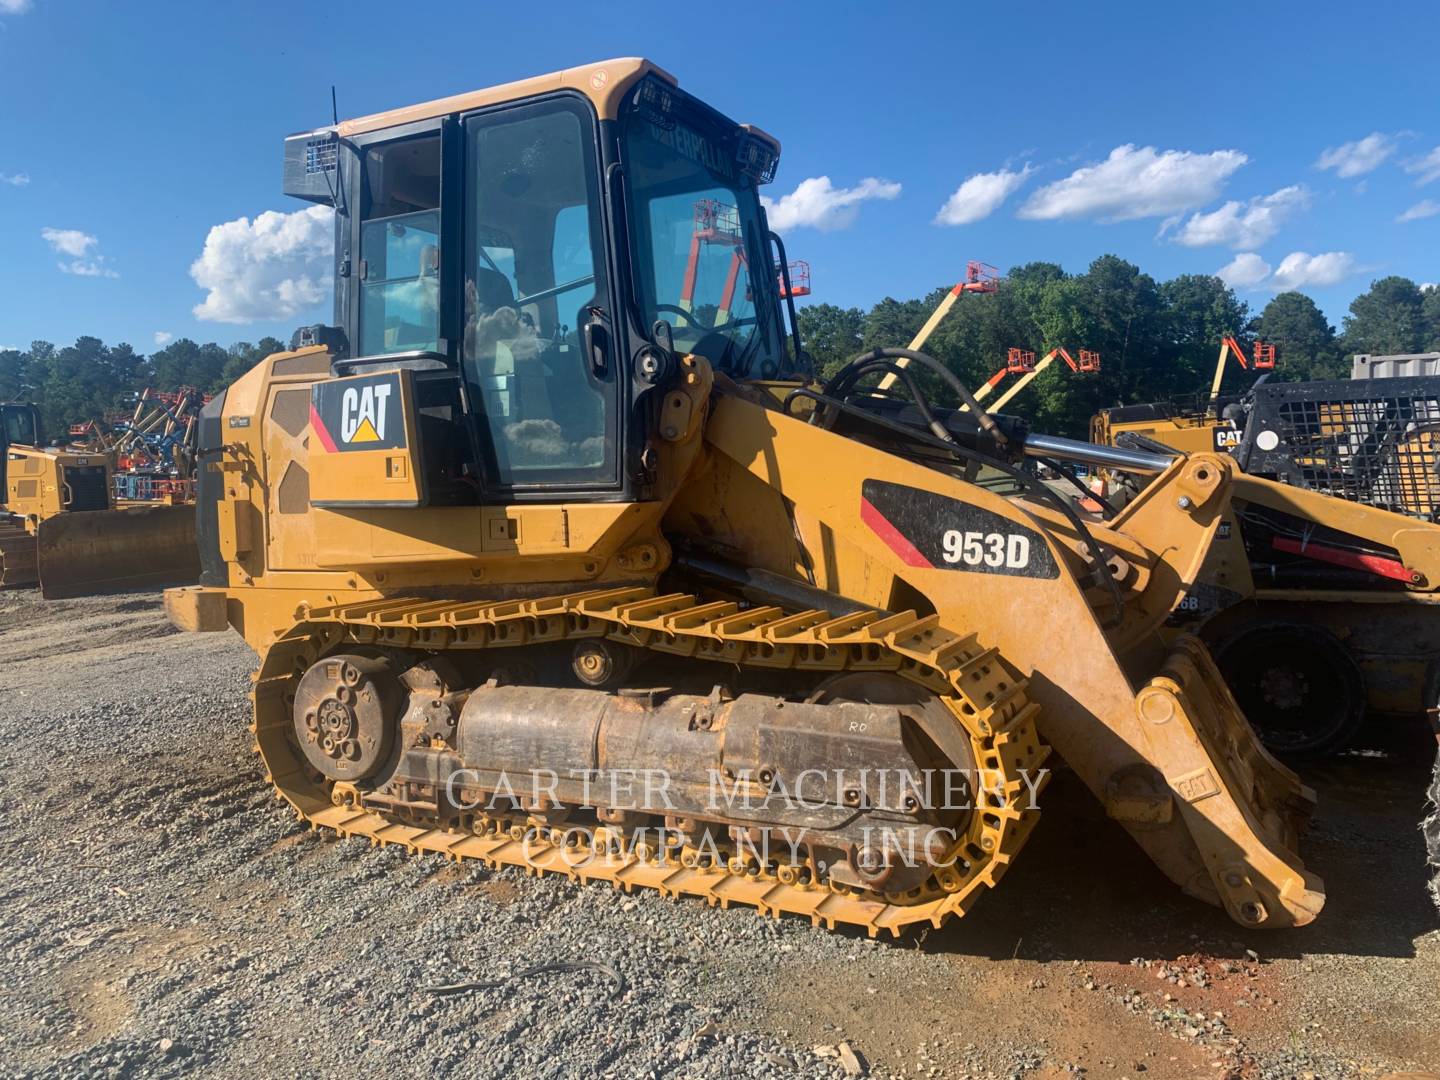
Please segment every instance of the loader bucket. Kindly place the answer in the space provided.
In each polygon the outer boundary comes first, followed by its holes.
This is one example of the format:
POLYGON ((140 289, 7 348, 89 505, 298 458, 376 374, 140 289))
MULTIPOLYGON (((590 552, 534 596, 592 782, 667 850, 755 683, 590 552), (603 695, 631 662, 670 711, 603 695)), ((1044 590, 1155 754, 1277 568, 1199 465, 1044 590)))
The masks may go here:
POLYGON ((38 569, 43 597, 56 599, 167 585, 192 584, 199 580, 200 570, 196 531, 196 514, 194 506, 161 506, 100 511, 64 513, 41 522, 38 531, 38 569))

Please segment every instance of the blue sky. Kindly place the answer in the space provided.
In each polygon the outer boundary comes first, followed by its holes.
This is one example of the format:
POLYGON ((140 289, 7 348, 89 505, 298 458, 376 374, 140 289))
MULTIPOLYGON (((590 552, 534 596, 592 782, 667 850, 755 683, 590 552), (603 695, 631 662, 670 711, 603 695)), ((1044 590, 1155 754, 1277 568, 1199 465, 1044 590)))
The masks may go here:
POLYGON ((792 256, 813 264, 815 299, 854 306, 955 281, 970 257, 1005 267, 1044 258, 1077 272, 1106 251, 1128 258, 1158 278, 1223 268, 1257 309, 1282 285, 1300 285, 1338 323, 1353 296, 1384 273, 1440 281, 1440 97, 1433 82, 1440 27, 1433 3, 854 4, 832 1, 758 5, 395 3, 118 3, 111 0, 0 0, 0 347, 92 334, 151 352, 163 334, 232 343, 327 319, 324 220, 279 193, 282 136, 328 122, 330 83, 337 84, 342 115, 358 115, 616 55, 648 55, 725 113, 776 133, 785 148, 778 180, 766 190, 792 256))

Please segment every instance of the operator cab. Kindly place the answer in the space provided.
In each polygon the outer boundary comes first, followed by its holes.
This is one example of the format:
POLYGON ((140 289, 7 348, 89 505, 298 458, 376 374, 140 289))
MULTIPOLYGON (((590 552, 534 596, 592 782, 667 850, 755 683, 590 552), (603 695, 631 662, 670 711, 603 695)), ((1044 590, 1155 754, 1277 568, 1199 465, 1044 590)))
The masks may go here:
POLYGON ((655 427, 659 394, 676 354, 695 353, 732 378, 773 378, 791 368, 775 268, 776 245, 759 200, 759 186, 774 177, 779 145, 680 91, 672 78, 648 62, 624 59, 295 135, 286 141, 286 193, 336 207, 335 317, 338 330, 315 335, 331 346, 336 375, 409 368, 425 455, 429 503, 594 499, 633 501, 646 496, 645 451, 655 427))
POLYGON ((0 506, 10 501, 9 480, 9 463, 12 459, 20 461, 21 455, 17 452, 12 455, 11 448, 39 448, 43 443, 43 439, 38 408, 33 404, 7 404, 0 404, 0 506))

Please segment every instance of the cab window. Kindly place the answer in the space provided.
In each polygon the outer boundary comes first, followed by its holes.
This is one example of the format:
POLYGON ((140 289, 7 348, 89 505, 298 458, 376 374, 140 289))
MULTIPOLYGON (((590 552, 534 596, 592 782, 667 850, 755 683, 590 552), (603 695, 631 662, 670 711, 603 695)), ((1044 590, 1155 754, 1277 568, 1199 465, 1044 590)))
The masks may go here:
POLYGON ((40 435, 36 425, 34 412, 27 406, 19 406, 7 405, 0 408, 0 427, 3 427, 4 445, 31 446, 39 446, 40 435))
POLYGON ((757 187, 736 163, 736 129, 708 118, 683 95, 667 87, 661 94, 672 106, 663 116, 645 106, 638 91, 622 120, 622 135, 632 213, 635 267, 645 325, 661 319, 669 324, 678 349, 703 355, 719 369, 735 376, 774 375, 782 358, 778 303, 768 237, 762 223, 757 187))
POLYGON ((440 197, 440 137, 432 135, 383 144, 366 150, 363 173, 363 216, 360 228, 360 353, 366 355, 437 350, 439 341, 440 197))

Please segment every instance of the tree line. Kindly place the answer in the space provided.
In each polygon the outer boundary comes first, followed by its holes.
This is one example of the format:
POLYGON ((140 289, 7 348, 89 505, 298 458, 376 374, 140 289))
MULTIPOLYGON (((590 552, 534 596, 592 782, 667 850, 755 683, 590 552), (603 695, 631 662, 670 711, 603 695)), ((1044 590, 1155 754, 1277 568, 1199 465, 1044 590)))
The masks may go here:
MULTIPOLYGON (((1032 263, 1010 270, 995 293, 965 294, 924 346, 926 351, 946 364, 974 389, 1004 365, 1009 347, 1033 351, 1037 358, 1056 347, 1099 352, 1102 370, 1095 374, 1074 374, 1061 362, 1053 364, 1005 408, 1028 418, 1036 429, 1084 438, 1090 417, 1101 407, 1142 402, 1193 399, 1208 392, 1222 336, 1235 335, 1246 345, 1257 338, 1276 345, 1279 359, 1273 377, 1291 380, 1349 378, 1353 353, 1387 354, 1440 351, 1440 289, 1395 276, 1380 278, 1354 300, 1338 332, 1309 297, 1296 291, 1276 295, 1257 314, 1216 276, 1185 274, 1160 283, 1123 259, 1108 254, 1095 260, 1082 274, 1068 274, 1056 263, 1032 263)), ((907 345, 949 289, 941 288, 920 299, 883 299, 868 310, 819 303, 800 310, 801 338, 824 378, 865 349, 907 345)), ((1255 379, 1232 360, 1221 391, 1237 391, 1255 379)), ((922 378, 940 404, 950 400, 937 382, 922 378)))
POLYGON ((71 346, 60 347, 45 341, 34 341, 27 350, 0 350, 0 402, 36 403, 40 408, 44 430, 50 439, 63 438, 71 425, 104 418, 107 413, 126 409, 137 391, 147 388, 166 391, 192 386, 210 395, 220 391, 266 356, 286 346, 269 336, 256 343, 240 342, 228 347, 181 338, 147 356, 136 352, 130 344, 107 345, 96 337, 82 336, 71 346))
MULTIPOLYGON (((1123 259, 1109 255, 1097 259, 1081 274, 1068 274, 1055 263, 1031 263, 1011 270, 994 293, 964 295, 924 347, 975 388, 1002 365, 1011 346, 1034 351, 1038 357, 1055 347, 1098 351, 1102 365, 1098 374, 1076 375, 1057 362, 1008 407, 1047 432, 1081 437, 1098 407, 1190 397, 1207 390, 1222 336, 1275 343, 1280 360, 1274 377, 1291 380, 1348 377, 1352 353, 1402 353, 1440 351, 1440 290, 1400 277, 1382 277, 1354 300, 1338 331, 1309 297, 1297 292, 1280 293, 1256 313, 1216 276, 1183 275, 1160 283, 1123 259)), ((272 337, 225 347, 182 338, 148 355, 87 336, 64 348, 38 340, 25 350, 0 350, 0 401, 37 402, 48 433, 62 436, 68 427, 122 408, 143 387, 170 391, 186 385, 214 394, 283 344, 272 337)), ((871 347, 906 345, 949 289, 944 286, 917 300, 883 299, 868 309, 819 303, 799 310, 801 336, 822 375, 833 374, 843 363, 871 347)), ((1236 391, 1253 378, 1231 363, 1223 389, 1236 391)), ((948 401, 936 382, 932 387, 937 402, 948 401)))

